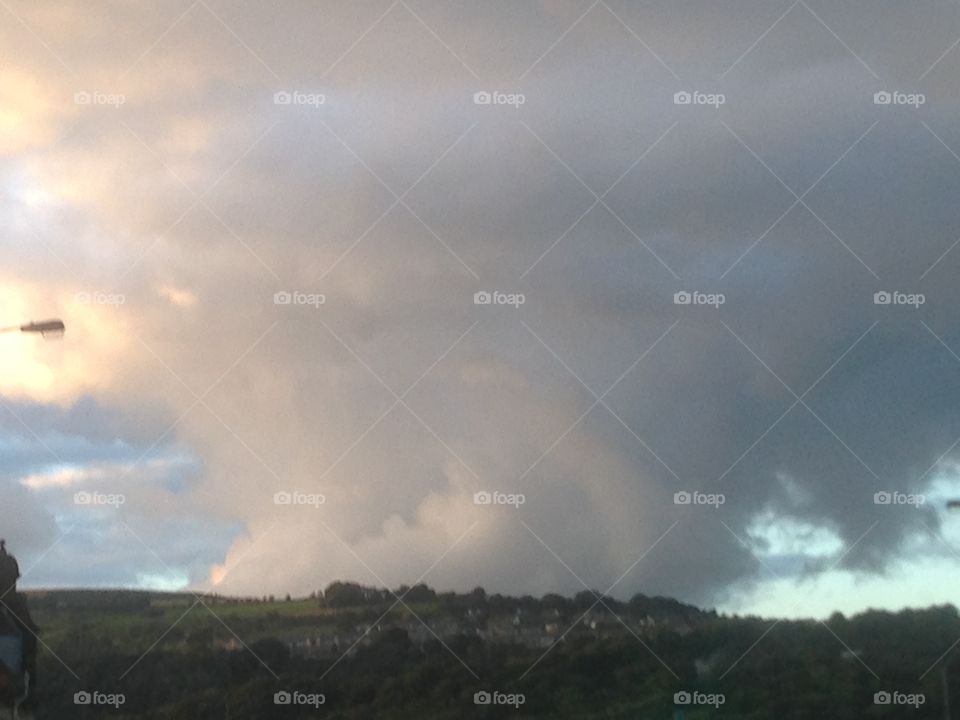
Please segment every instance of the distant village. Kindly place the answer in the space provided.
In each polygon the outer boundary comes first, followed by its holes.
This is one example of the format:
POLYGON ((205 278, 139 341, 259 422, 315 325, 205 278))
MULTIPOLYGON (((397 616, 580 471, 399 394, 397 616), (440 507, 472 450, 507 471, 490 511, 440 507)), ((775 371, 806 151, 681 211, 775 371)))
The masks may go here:
MULTIPOLYGON (((476 637, 487 643, 545 649, 558 642, 585 637, 603 639, 630 636, 642 637, 665 631, 686 634, 717 615, 668 598, 652 598, 638 594, 626 603, 591 592, 583 592, 571 598, 550 594, 542 598, 487 595, 480 587, 467 594, 438 593, 426 586, 402 587, 393 592, 346 583, 335 583, 322 592, 310 596, 322 607, 340 612, 308 628, 297 627, 297 635, 284 639, 292 655, 316 659, 349 655, 375 642, 384 633, 401 629, 415 646, 438 642, 446 644, 463 637, 476 637)), ((241 650, 243 645, 235 638, 228 638, 219 645, 224 650, 241 650)))
MULTIPOLYGON (((420 646, 433 642, 448 643, 461 636, 474 636, 492 644, 511 645, 545 649, 558 642, 577 637, 612 638, 631 635, 642 636, 665 629, 685 635, 693 630, 696 621, 679 617, 664 619, 615 614, 605 610, 588 610, 571 618, 555 608, 542 612, 526 612, 519 607, 510 612, 492 615, 481 609, 469 609, 459 616, 433 614, 416 617, 406 613, 402 620, 391 618, 375 623, 357 623, 347 629, 320 626, 310 635, 286 641, 292 655, 317 659, 350 655, 362 647, 369 646, 384 632, 397 628, 402 629, 413 643, 420 646)), ((222 642, 221 648, 228 650, 239 650, 243 647, 234 637, 222 642)))

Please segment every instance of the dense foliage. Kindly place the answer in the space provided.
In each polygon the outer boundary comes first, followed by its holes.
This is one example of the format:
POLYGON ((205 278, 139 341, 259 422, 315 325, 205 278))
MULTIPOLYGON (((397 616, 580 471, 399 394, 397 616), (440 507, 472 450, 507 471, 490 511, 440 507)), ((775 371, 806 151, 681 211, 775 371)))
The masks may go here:
POLYGON ((487 595, 480 589, 464 595, 438 594, 423 586, 411 590, 400 605, 392 593, 339 583, 306 600, 267 601, 119 592, 53 592, 30 597, 48 649, 42 652, 38 718, 120 717, 161 719, 230 718, 457 718, 715 718, 781 720, 943 717, 943 681, 948 679, 960 699, 960 672, 948 652, 960 635, 960 619, 952 606, 894 613, 871 612, 849 619, 837 614, 824 623, 721 617, 667 599, 638 596, 624 603, 584 593, 575 597, 513 598, 487 595), (296 639, 312 633, 349 633, 363 628, 350 652, 299 653, 296 639), (123 693, 125 702, 118 709, 74 705, 74 692, 123 693), (321 707, 274 704, 275 693, 285 691, 325 696, 321 707), (875 692, 923 693, 921 707, 874 703, 875 692), (474 694, 483 691, 524 696, 521 707, 474 704, 474 694), (674 694, 682 691, 723 698, 723 705, 674 705, 674 694), (521 628, 560 627, 543 647, 521 640, 521 628), (498 624, 517 627, 517 642, 497 640, 483 630, 498 624), (444 630, 416 635, 421 622, 444 630))

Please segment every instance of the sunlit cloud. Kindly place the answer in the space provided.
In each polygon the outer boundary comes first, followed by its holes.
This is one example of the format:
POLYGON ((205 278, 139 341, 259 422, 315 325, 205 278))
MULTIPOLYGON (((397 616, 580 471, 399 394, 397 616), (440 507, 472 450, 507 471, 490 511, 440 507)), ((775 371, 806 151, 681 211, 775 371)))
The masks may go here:
MULTIPOLYGON (((10 22, 0 32, 14 60, 0 71, 0 250, 0 326, 59 316, 68 326, 63 340, 0 334, 0 398, 10 407, 0 444, 5 457, 0 518, 34 558, 72 527, 31 583, 216 588, 224 593, 307 593, 339 579, 400 585, 434 566, 426 581, 441 587, 519 593, 578 592, 584 582, 623 597, 641 591, 740 609, 800 614, 789 588, 832 587, 818 607, 862 607, 865 586, 894 605, 923 600, 895 586, 951 562, 923 533, 952 527, 939 508, 951 497, 960 415, 956 270, 960 165, 944 146, 959 147, 953 56, 923 81, 932 102, 916 112, 874 105, 875 77, 830 33, 798 11, 761 37, 778 14, 715 12, 694 35, 680 9, 610 2, 621 18, 657 43, 647 49, 602 3, 583 16, 582 2, 486 3, 472 7, 466 24, 452 4, 416 4, 427 28, 400 3, 371 28, 388 6, 347 1, 276 9, 199 4, 167 33, 179 13, 166 6, 118 6, 109 15, 72 1, 53 8, 19 0, 11 5, 37 36, 10 22), (710 89, 724 71, 722 107, 675 105, 677 91, 710 89), (873 304, 874 292, 926 292, 921 310, 873 304), (124 494, 123 508, 77 508, 75 490, 124 494), (877 492, 930 493, 922 509, 877 505, 877 492), (724 494, 721 508, 674 504, 678 490, 724 494), (673 298, 688 291, 725 295, 723 306, 684 305, 673 298), (492 91, 525 95, 523 105, 476 104, 475 94, 492 91), (478 503, 478 491, 526 496, 522 507, 478 503), (325 497, 315 506, 277 503, 283 492, 325 497), (522 304, 476 302, 484 291, 525 298, 522 304), (325 102, 277 102, 293 90, 325 102), (932 564, 902 565, 908 551, 932 564)), ((912 39, 866 60, 889 76, 919 63, 912 39)), ((906 9, 876 18, 878 34, 905 25, 950 44, 943 27, 916 27, 906 9)), ((826 21, 857 29, 849 7, 824 9, 826 21)))

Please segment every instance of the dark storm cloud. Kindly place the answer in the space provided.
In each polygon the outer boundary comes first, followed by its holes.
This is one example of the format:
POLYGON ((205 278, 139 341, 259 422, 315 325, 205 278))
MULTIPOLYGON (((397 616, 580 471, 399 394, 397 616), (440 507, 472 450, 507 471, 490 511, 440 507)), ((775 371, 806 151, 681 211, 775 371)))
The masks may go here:
MULTIPOLYGON (((17 67, 62 99, 86 86, 128 94, 121 109, 52 106, 42 113, 72 132, 44 157, 27 137, 10 162, 70 201, 44 210, 51 247, 70 262, 54 270, 64 286, 126 293, 113 321, 125 343, 96 397, 56 419, 24 406, 29 423, 104 443, 115 437, 143 447, 182 415, 174 434, 199 460, 198 478, 187 485, 195 510, 217 518, 204 558, 228 591, 307 591, 339 577, 396 584, 414 579, 472 528, 428 582, 520 592, 581 589, 551 550, 588 584, 620 594, 661 591, 704 602, 760 568, 743 543, 763 512, 830 532, 842 539, 847 567, 878 571, 901 553, 915 533, 938 524, 935 510, 875 505, 876 491, 922 492, 952 454, 960 429, 960 332, 956 328, 959 211, 954 201, 960 173, 954 54, 938 58, 960 34, 960 16, 949 2, 911 6, 697 3, 587 3, 413 3, 360 3, 270 11, 217 3, 191 11, 153 50, 139 57, 176 17, 85 18, 96 52, 19 4, 80 78, 72 78, 16 27, 3 31, 30 52, 17 67), (275 506, 274 492, 298 489, 326 494, 320 511, 275 506), (527 494, 521 510, 473 505, 480 488, 527 494), (481 289, 526 294, 519 309, 472 304, 481 289), (724 492, 720 509, 674 505, 675 492, 724 492), (283 290, 325 294, 321 307, 273 305, 273 294, 283 290), (521 107, 473 105, 475 91, 523 92, 521 107), (680 291, 724 294, 720 309, 673 304, 680 291), (873 304, 879 291, 925 294, 921 308, 873 304), (880 90, 926 94, 919 107, 875 105, 880 90), (724 94, 721 107, 673 104, 678 91, 724 94), (324 93, 323 105, 274 105, 274 92, 324 93)), ((42 285, 49 257, 28 253, 16 277, 42 285)), ((197 581, 200 564, 172 554, 169 561, 197 581)), ((162 508, 152 523, 186 533, 162 508)))

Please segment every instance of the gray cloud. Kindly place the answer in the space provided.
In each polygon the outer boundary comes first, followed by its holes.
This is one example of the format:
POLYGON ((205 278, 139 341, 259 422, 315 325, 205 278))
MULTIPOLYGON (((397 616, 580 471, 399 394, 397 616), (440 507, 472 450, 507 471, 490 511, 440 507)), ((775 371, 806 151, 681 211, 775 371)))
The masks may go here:
MULTIPOLYGON (((84 34, 69 33, 51 13, 23 3, 13 5, 72 70, 68 72, 19 26, 1 32, 24 53, 15 68, 37 102, 37 137, 18 135, 1 164, 16 201, 0 205, 14 230, 2 243, 20 262, 7 273, 82 330, 62 346, 63 357, 94 356, 60 391, 66 412, 22 405, 28 426, 94 442, 101 450, 74 458, 84 464, 127 461, 106 449, 115 437, 139 451, 177 422, 145 463, 184 447, 197 463, 175 486, 145 469, 103 480, 131 496, 129 523, 178 573, 202 586, 208 566, 229 592, 306 592, 339 577, 394 584, 412 581, 457 542, 426 580, 439 586, 538 593, 582 587, 551 550, 588 584, 619 594, 643 590, 707 602, 761 569, 742 542, 763 512, 828 530, 856 549, 842 560, 852 570, 881 571, 937 513, 873 505, 876 491, 922 492, 958 436, 960 359, 953 282, 960 249, 929 269, 960 235, 954 198, 960 163, 943 144, 957 148, 954 56, 917 81, 960 32, 956 8, 928 2, 918 16, 899 8, 871 13, 871 35, 855 22, 866 7, 797 6, 722 78, 787 7, 677 3, 598 5, 551 49, 589 3, 445 4, 418 2, 392 9, 352 50, 349 46, 388 8, 388 3, 344 3, 282 11, 209 4, 237 37, 204 7, 196 7, 138 61, 178 14, 132 10, 113 18, 84 13, 84 34), (928 93, 922 108, 875 106, 872 94, 882 88, 928 93), (82 88, 127 94, 122 108, 75 106, 70 98, 82 88), (727 494, 722 509, 675 506, 672 495, 684 489, 727 494), (525 493, 521 510, 473 505, 477 489, 525 493), (723 92, 728 100, 720 109, 673 105, 677 90, 723 92), (474 306, 473 293, 483 289, 526 294, 522 308, 474 306), (677 291, 722 292, 727 301, 719 310, 674 305, 677 291), (478 89, 525 93, 521 109, 472 104, 478 89), (97 289, 126 296, 119 308, 77 307, 73 293, 97 289), (926 293, 922 309, 873 305, 879 290, 926 293), (321 509, 274 505, 281 490, 324 493, 321 509), (322 107, 273 105, 277 90, 324 93, 322 107), (272 303, 279 289, 325 294, 319 308, 272 303), (40 187, 57 200, 26 208, 27 190, 40 187), (847 49, 809 10, 847 41, 847 49)), ((123 582, 156 560, 125 542, 87 544, 82 534, 44 567, 46 582, 123 582)), ((32 553, 52 541, 57 495, 28 492, 13 482, 36 468, 14 457, 2 490, 36 517, 32 553)))

